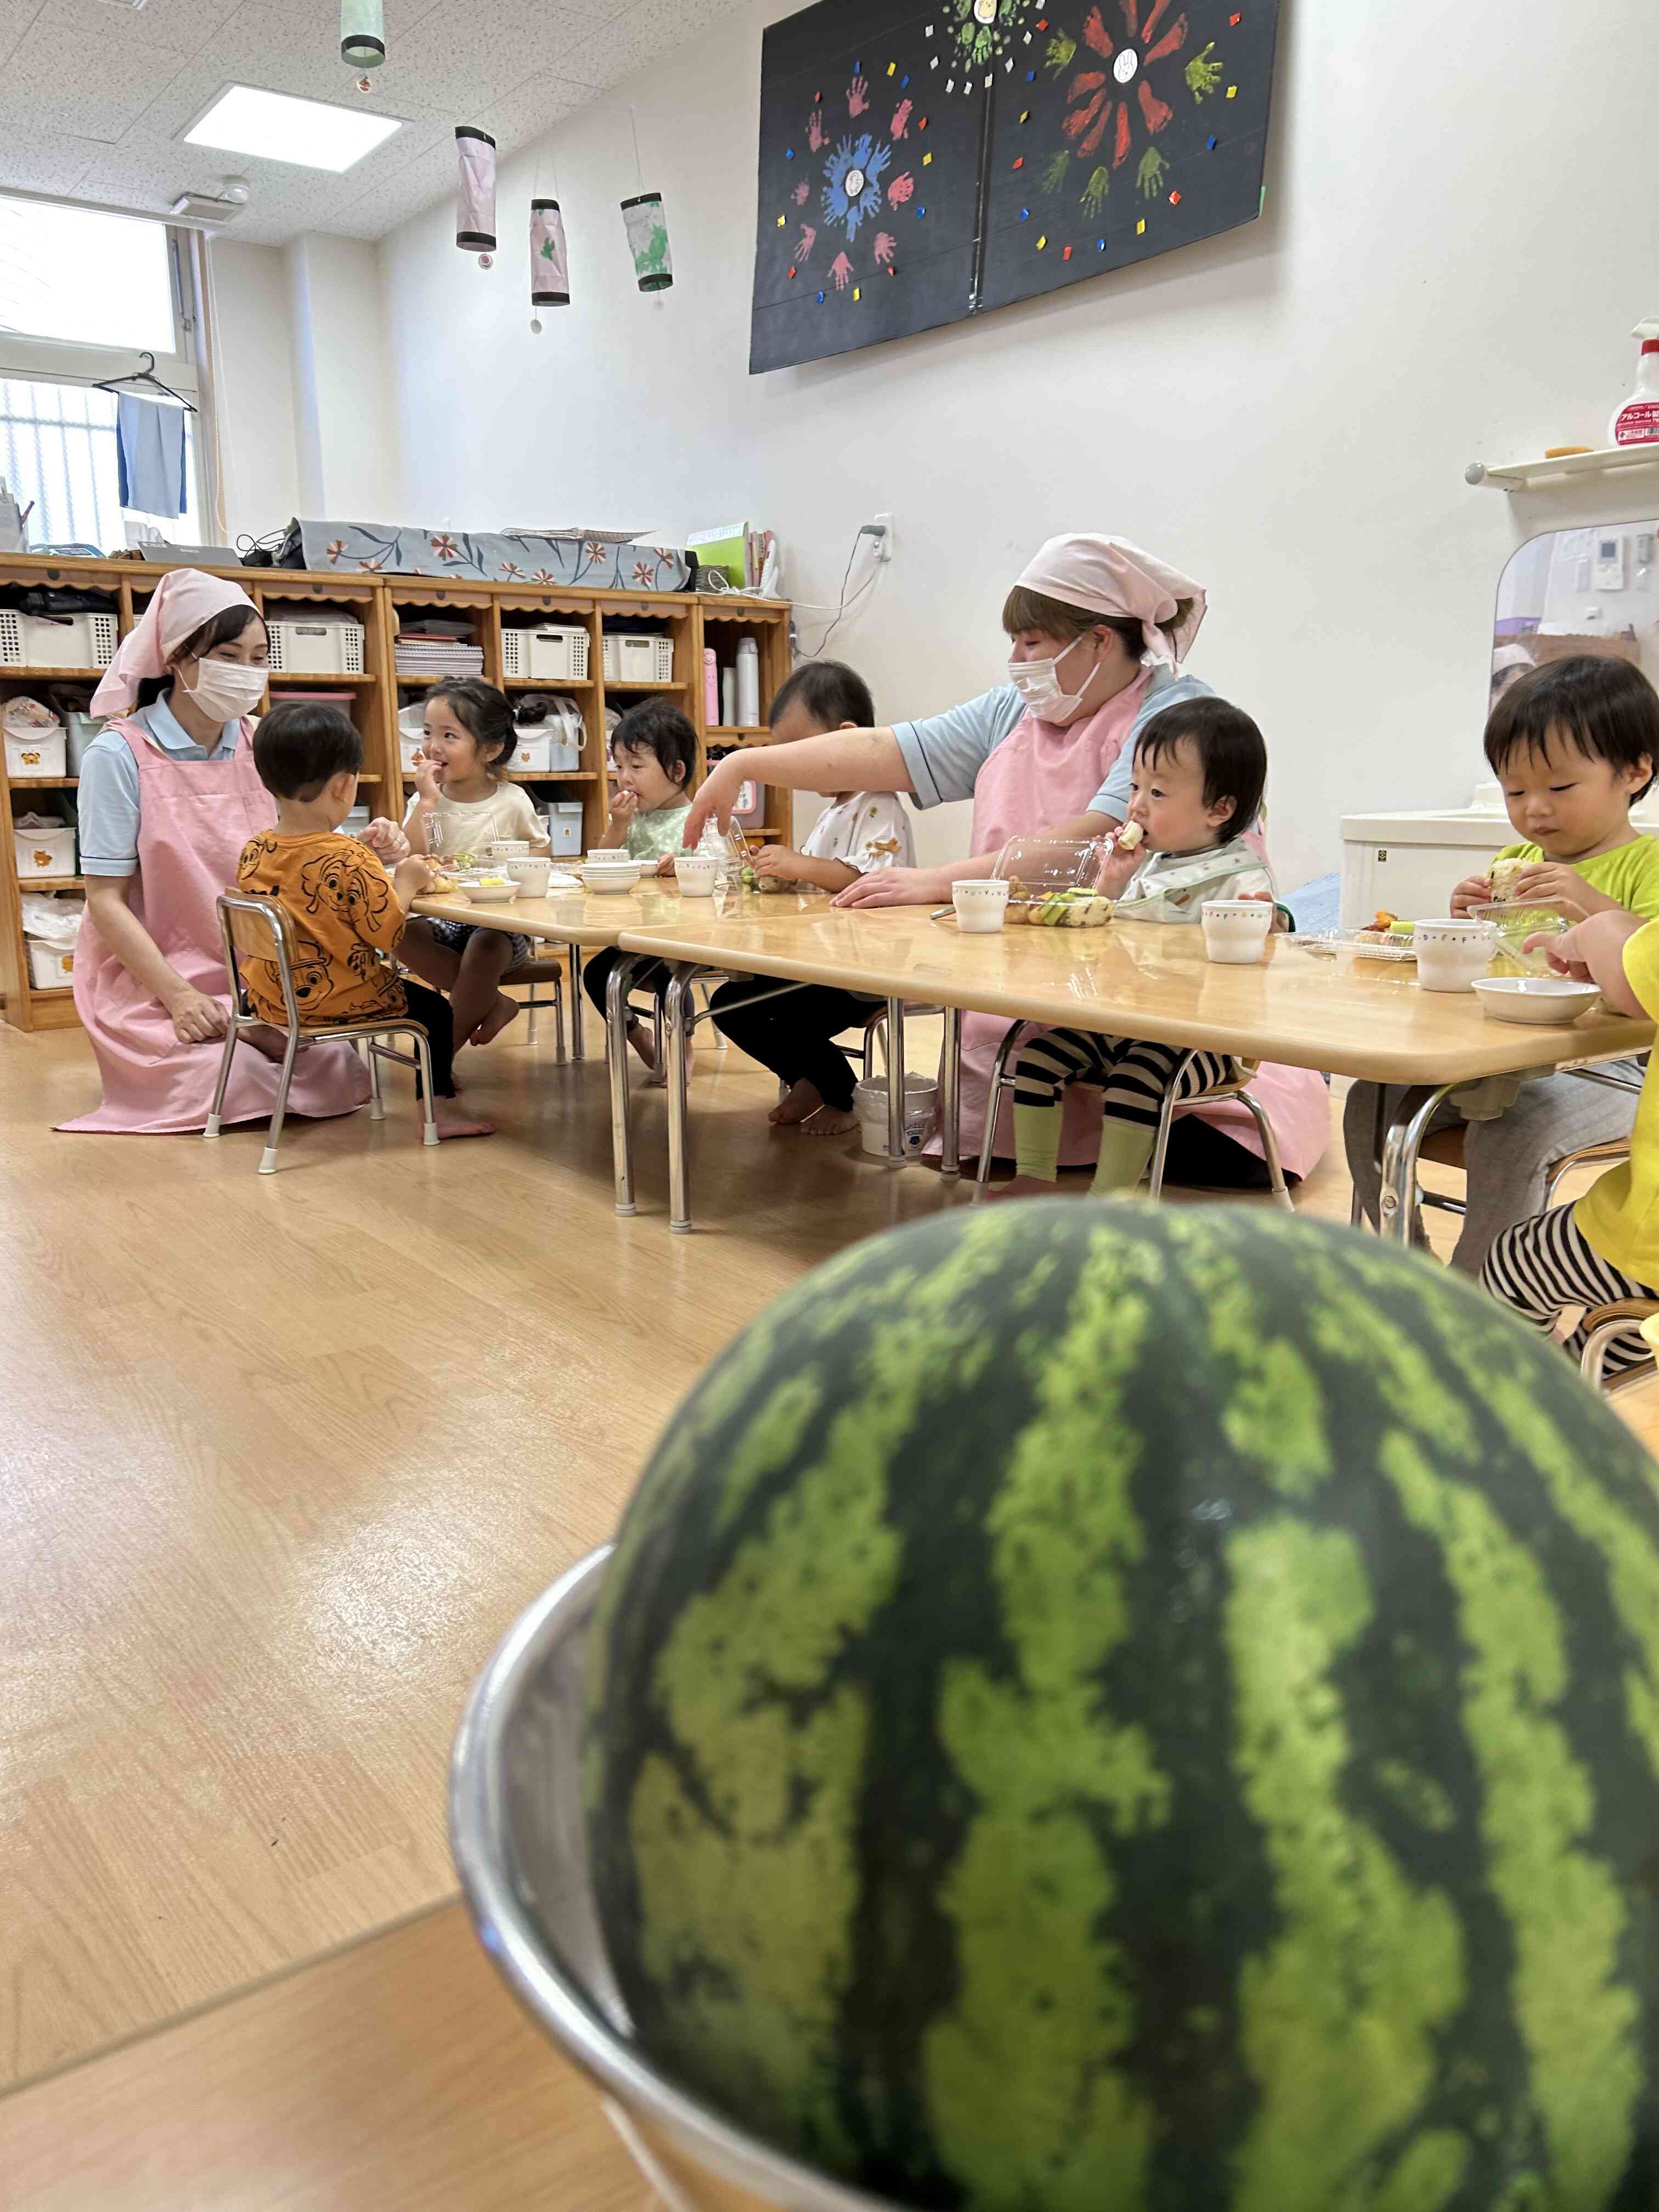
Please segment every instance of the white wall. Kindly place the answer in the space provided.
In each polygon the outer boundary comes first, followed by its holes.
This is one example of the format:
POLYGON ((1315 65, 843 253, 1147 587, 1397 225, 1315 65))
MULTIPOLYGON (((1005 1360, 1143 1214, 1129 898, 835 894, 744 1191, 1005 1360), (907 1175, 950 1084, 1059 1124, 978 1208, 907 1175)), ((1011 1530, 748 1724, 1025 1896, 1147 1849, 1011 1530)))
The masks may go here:
POLYGON ((257 537, 286 522, 300 506, 300 491, 288 277, 283 252, 276 248, 216 239, 208 245, 210 316, 216 352, 216 397, 223 501, 231 543, 243 532, 257 537))
MULTIPOLYGON (((1579 516, 1639 514, 1641 490, 1516 501, 1463 484, 1464 465, 1600 439, 1632 374, 1629 323, 1651 307, 1650 15, 1644 0, 1516 11, 1495 0, 1285 6, 1265 218, 1225 238, 978 321, 798 370, 746 374, 760 30, 767 7, 738 15, 501 167, 501 252, 491 273, 455 249, 447 206, 404 226, 382 247, 403 458, 402 512, 475 525, 611 520, 667 534, 744 513, 781 533, 797 600, 833 598, 857 524, 879 507, 896 514, 897 558, 834 648, 865 668, 884 717, 931 711, 994 681, 1003 653, 995 619, 1004 591, 1035 544, 1057 530, 1111 529, 1155 548, 1210 583, 1212 609, 1192 665, 1261 718, 1273 753, 1275 847, 1287 883, 1336 863, 1338 817, 1365 806, 1459 801, 1477 779, 1495 583, 1516 537, 1579 516), (574 304, 531 336, 521 214, 533 190, 562 198, 570 234, 574 304), (665 192, 677 281, 656 301, 634 290, 616 202, 635 189, 630 100, 651 185, 665 192)), ((815 646, 826 617, 802 613, 804 640, 815 646)))
POLYGON ((399 520, 402 497, 392 381, 377 247, 362 241, 309 234, 279 249, 216 239, 210 248, 210 305, 219 370, 218 417, 228 528, 258 537, 283 526, 292 516, 366 520, 399 520))

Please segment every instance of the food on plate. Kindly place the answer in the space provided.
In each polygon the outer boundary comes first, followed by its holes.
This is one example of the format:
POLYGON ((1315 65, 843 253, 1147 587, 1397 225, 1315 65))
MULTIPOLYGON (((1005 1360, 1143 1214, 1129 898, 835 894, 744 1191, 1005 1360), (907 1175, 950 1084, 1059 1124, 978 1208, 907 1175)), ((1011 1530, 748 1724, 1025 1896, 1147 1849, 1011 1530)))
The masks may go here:
POLYGON ((1110 898, 1079 884, 1048 892, 1033 892, 1018 877, 1010 878, 1006 918, 1009 924, 1079 928, 1103 927, 1110 920, 1114 904, 1110 898))
POLYGON ((1371 923, 1355 933, 1359 939, 1378 943, 1410 944, 1414 934, 1414 922, 1402 920, 1386 909, 1378 909, 1371 923))

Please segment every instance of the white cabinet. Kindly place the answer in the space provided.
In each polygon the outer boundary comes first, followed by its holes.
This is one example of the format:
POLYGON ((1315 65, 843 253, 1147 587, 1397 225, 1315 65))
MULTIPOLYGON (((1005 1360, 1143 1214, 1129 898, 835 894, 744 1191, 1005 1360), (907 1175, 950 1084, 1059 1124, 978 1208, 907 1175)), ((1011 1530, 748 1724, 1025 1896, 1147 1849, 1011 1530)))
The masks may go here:
MULTIPOLYGON (((1342 821, 1341 920, 1344 927, 1364 927, 1381 908, 1413 921, 1446 915, 1451 890, 1462 878, 1482 872, 1495 853, 1518 840, 1500 805, 1481 805, 1464 809, 1352 816, 1342 821)), ((1632 813, 1634 825, 1648 834, 1659 834, 1659 803, 1651 793, 1632 813)), ((1479 796, 1496 792, 1490 785, 1479 796)))

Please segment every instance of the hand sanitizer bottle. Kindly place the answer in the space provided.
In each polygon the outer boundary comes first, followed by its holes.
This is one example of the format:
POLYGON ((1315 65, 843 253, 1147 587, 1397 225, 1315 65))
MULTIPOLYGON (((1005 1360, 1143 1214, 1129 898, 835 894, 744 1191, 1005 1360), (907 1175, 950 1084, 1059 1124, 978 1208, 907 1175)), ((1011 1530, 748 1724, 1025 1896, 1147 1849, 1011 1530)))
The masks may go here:
POLYGON ((1617 447, 1659 441, 1659 319, 1650 319, 1638 324, 1633 335, 1642 341, 1637 384, 1630 398, 1614 412, 1609 428, 1609 444, 1617 447))

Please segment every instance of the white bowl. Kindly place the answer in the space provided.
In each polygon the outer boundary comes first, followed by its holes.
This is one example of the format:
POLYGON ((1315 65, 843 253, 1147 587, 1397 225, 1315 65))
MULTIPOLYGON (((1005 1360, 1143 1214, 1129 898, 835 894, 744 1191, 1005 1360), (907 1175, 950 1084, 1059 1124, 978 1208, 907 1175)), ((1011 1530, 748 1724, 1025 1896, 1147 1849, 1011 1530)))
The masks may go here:
POLYGON ((1599 1002, 1601 995, 1596 985, 1557 976, 1477 978, 1471 986, 1480 998, 1485 1013, 1492 1018, 1535 1025, 1563 1025, 1575 1021, 1599 1002))
POLYGON ((472 902, 481 903, 503 903, 516 900, 520 893, 520 884, 510 878, 506 884, 489 884, 480 881, 469 884, 466 887, 467 895, 472 902))
POLYGON ((490 841, 486 848, 487 857, 492 860, 528 856, 530 853, 529 840, 497 840, 490 841))
POLYGON ((642 871, 638 864, 602 866, 585 864, 580 872, 584 886, 589 891, 600 894, 621 894, 632 891, 636 886, 642 871))

